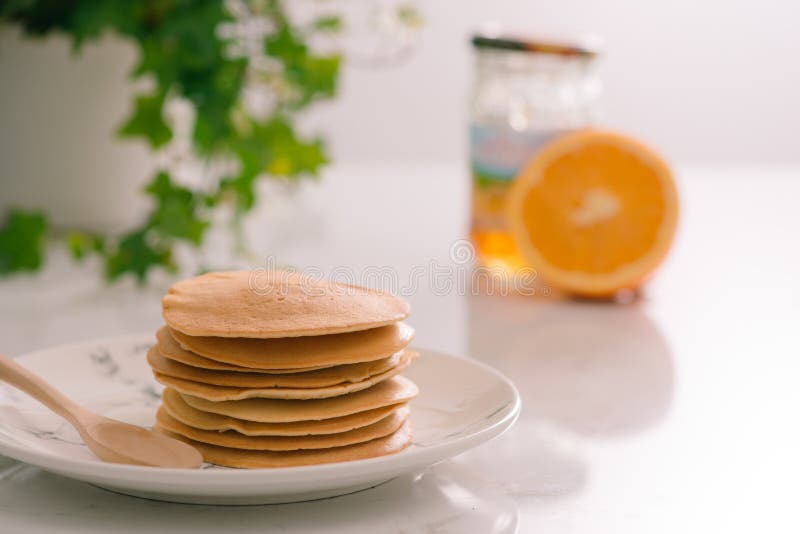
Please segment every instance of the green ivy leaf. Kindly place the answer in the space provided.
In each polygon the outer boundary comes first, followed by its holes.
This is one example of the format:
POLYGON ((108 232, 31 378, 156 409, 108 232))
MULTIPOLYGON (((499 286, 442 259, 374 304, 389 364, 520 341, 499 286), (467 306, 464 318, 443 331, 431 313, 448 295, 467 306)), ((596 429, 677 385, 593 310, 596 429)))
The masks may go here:
POLYGON ((305 141, 298 138, 289 123, 280 118, 276 118, 255 131, 261 136, 265 145, 270 148, 266 153, 266 161, 264 171, 272 175, 279 176, 317 175, 320 167, 328 162, 322 141, 318 139, 305 141))
POLYGON ((339 56, 309 56, 297 65, 287 66, 286 77, 293 84, 300 89, 301 97, 299 105, 303 106, 312 100, 319 97, 328 98, 334 96, 336 92, 336 84, 339 72, 340 60, 339 56))
POLYGON ((254 123, 251 134, 238 147, 237 154, 244 163, 245 172, 265 173, 281 176, 296 176, 306 174, 316 175, 320 166, 328 162, 321 139, 302 140, 298 138, 290 123, 281 117, 276 117, 271 120, 261 123, 254 123))
POLYGON ((312 25, 313 29, 322 32, 338 32, 342 30, 343 24, 341 17, 334 15, 327 15, 317 18, 312 25))
POLYGON ((66 2, 48 2, 32 0, 13 0, 0 3, 0 15, 5 18, 20 22, 27 33, 35 35, 42 35, 54 30, 71 31, 71 12, 75 7, 66 2))
POLYGON ((44 256, 45 232, 47 228, 47 222, 45 216, 41 213, 18 210, 12 210, 8 215, 4 224, 0 230, 0 276, 20 271, 34 271, 40 267, 44 256))
POLYGON ((196 194, 191 190, 174 184, 167 173, 162 171, 158 173, 151 183, 146 187, 146 192, 155 199, 155 207, 149 219, 149 226, 161 236, 186 240, 198 246, 201 242, 204 232, 209 225, 207 221, 201 219, 198 213, 200 208, 205 202, 201 195, 196 194))
POLYGON ((267 55, 280 60, 286 64, 293 64, 300 61, 307 56, 307 46, 303 41, 300 35, 292 30, 288 24, 284 23, 278 27, 277 31, 265 38, 264 43, 264 49, 267 55))
POLYGON ((336 80, 338 76, 340 64, 340 57, 336 55, 324 56, 315 56, 310 53, 300 34, 292 30, 288 24, 282 24, 275 33, 265 38, 265 53, 283 63, 285 79, 297 90, 300 95, 298 101, 294 103, 294 108, 302 108, 316 98, 334 96, 336 89, 336 80))
POLYGON ((6 0, 0 4, 0 16, 7 17, 12 17, 19 12, 23 11, 31 6, 32 2, 31 0, 6 0))
POLYGON ((282 117, 276 117, 265 122, 251 122, 248 126, 248 133, 231 144, 230 148, 240 162, 240 170, 238 175, 227 178, 221 182, 220 195, 231 194, 235 197, 237 208, 242 212, 250 210, 255 202, 255 184, 259 176, 269 175, 293 178, 304 175, 317 176, 320 168, 329 161, 322 141, 318 139, 305 140, 298 138, 290 123, 282 117))
POLYGON ((233 20, 222 1, 186 0, 174 1, 152 0, 148 2, 140 2, 137 24, 131 27, 128 33, 139 43, 142 50, 139 63, 133 73, 135 77, 151 73, 162 86, 183 82, 185 76, 211 72, 219 62, 225 60, 222 51, 225 42, 216 35, 217 26, 221 23, 233 20))
POLYGON ((71 231, 67 234, 66 243, 72 257, 77 260, 84 260, 91 252, 102 253, 105 248, 105 241, 102 236, 79 231, 71 231))
POLYGON ((110 27, 120 30, 129 28, 135 23, 137 2, 120 2, 116 0, 81 0, 74 3, 75 7, 69 18, 70 24, 70 32, 73 38, 73 47, 75 51, 79 50, 85 41, 99 37, 103 31, 110 27))
POLYGON ((146 228, 141 228, 125 235, 119 242, 112 253, 106 258, 105 269, 106 278, 111 281, 115 280, 127 273, 134 275, 139 283, 143 283, 151 269, 161 267, 171 271, 175 269, 171 259, 171 253, 168 247, 155 244, 148 237, 148 232, 146 228))
POLYGON ((210 153, 219 148, 222 141, 234 135, 234 131, 230 118, 231 110, 237 103, 245 76, 248 63, 242 59, 219 61, 213 70, 193 78, 191 83, 184 82, 184 93, 194 104, 197 112, 193 137, 196 146, 201 153, 210 153))
POLYGON ((163 92, 150 95, 140 95, 135 98, 135 109, 132 116, 128 120, 118 131, 119 135, 126 137, 141 137, 146 138, 153 148, 158 148, 168 142, 172 137, 172 132, 163 118, 162 111, 164 96, 163 92))
POLYGON ((245 212, 251 210, 255 203, 255 194, 254 185, 258 175, 248 172, 243 172, 235 177, 230 177, 223 180, 220 185, 220 191, 223 196, 228 193, 232 194, 235 200, 235 204, 239 212, 245 212))

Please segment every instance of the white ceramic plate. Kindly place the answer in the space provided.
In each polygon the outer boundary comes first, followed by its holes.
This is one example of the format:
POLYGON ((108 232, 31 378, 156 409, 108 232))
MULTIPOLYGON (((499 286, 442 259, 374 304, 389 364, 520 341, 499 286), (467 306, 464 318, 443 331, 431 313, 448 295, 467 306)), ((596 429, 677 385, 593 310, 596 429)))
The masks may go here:
MULTIPOLYGON (((421 394, 412 403, 411 418, 415 442, 402 453, 378 458, 314 466, 244 470, 207 465, 201 470, 164 469, 103 463, 84 447, 73 428, 20 391, 0 382, 0 453, 58 474, 92 483, 117 492, 166 501, 212 504, 255 504, 289 502, 334 496, 372 487, 404 473, 415 472, 481 444, 499 435, 513 424, 520 410, 520 398, 512 383, 496 371, 476 361, 420 349, 421 356, 404 374, 417 383, 421 394)), ((21 356, 17 361, 50 382, 79 403, 101 414, 139 425, 151 426, 160 400, 161 387, 153 379, 144 356, 153 336, 140 336, 94 341, 58 347, 21 356)))

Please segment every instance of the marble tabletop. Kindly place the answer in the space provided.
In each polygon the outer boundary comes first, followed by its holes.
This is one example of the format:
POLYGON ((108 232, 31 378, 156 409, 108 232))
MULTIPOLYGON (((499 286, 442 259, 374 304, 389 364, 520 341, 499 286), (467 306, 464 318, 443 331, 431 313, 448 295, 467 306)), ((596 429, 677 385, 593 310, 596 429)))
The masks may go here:
MULTIPOLYGON (((271 506, 219 507, 161 503, 119 495, 0 458, 0 532, 178 532, 429 533, 766 531, 797 532, 800 525, 794 506, 794 486, 800 474, 799 386, 800 362, 800 250, 798 246, 800 169, 685 168, 678 173, 683 205, 679 233, 672 255, 640 298, 624 306, 566 301, 553 296, 506 297, 421 283, 408 292, 418 345, 476 358, 499 368, 516 382, 523 399, 523 412, 516 426, 497 440, 419 473, 356 494, 313 502, 271 506)), ((247 227, 253 252, 248 265, 277 263, 361 273, 373 267, 392 268, 402 289, 417 266, 463 268, 451 255, 452 245, 465 236, 468 200, 467 180, 461 167, 445 165, 387 166, 375 165, 332 169, 322 181, 292 192, 274 191, 247 227)), ((145 289, 127 281, 109 287, 100 282, 94 265, 75 266, 56 248, 41 274, 0 281, 0 335, 4 352, 15 355, 56 344, 102 336, 154 331, 160 323, 159 298, 170 279, 159 276, 145 289)), ((222 236, 203 254, 220 265, 226 237, 222 236)))

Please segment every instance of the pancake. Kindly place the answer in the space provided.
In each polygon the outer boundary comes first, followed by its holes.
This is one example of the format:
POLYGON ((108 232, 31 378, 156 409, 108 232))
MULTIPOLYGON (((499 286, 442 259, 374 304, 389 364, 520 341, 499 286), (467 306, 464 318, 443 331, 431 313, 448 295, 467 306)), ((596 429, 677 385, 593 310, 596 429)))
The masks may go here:
POLYGON ((228 401, 234 401, 257 398, 276 399, 320 399, 345 395, 363 390, 395 376, 404 370, 419 353, 412 351, 404 351, 397 365, 379 374, 374 375, 362 381, 343 383, 325 387, 311 388, 283 387, 251 388, 240 388, 217 386, 174 377, 163 374, 154 369, 153 373, 156 380, 162 384, 172 388, 181 393, 215 402, 228 401))
POLYGON ((365 330, 396 323, 409 315, 409 304, 398 297, 367 288, 317 280, 287 271, 254 270, 209 273, 173 284, 161 301, 164 321, 173 329, 191 336, 238 337, 249 338, 276 338, 321 335, 365 330))
POLYGON ((386 436, 398 430, 408 417, 409 408, 405 406, 395 411, 388 416, 372 424, 351 431, 325 435, 297 436, 247 436, 231 430, 222 432, 197 429, 184 424, 170 416, 163 406, 157 412, 155 426, 200 442, 231 448, 251 450, 288 451, 297 450, 324 449, 355 444, 386 436))
POLYGON ((299 368, 275 369, 264 369, 243 367, 212 360, 201 356, 182 348, 174 338, 170 334, 168 327, 162 327, 156 333, 156 337, 158 348, 162 355, 172 360, 180 362, 194 367, 212 370, 275 374, 304 372, 317 370, 333 366, 329 365, 299 368))
POLYGON ((228 416, 242 420, 269 423, 277 423, 322 420, 345 416, 412 400, 418 393, 418 388, 413 382, 403 376, 397 376, 367 389, 351 394, 324 399, 298 400, 269 399, 261 398, 232 401, 215 402, 185 394, 180 394, 184 401, 197 410, 228 416))
POLYGON ((250 451, 223 447, 202 443, 163 429, 158 431, 192 445, 202 454, 206 462, 224 466, 240 468, 276 468, 350 461, 383 456, 400 452, 412 443, 411 426, 407 421, 399 430, 387 436, 358 444, 327 449, 288 451, 250 451))
POLYGON ((147 360, 152 368, 162 374, 191 381, 227 387, 250 388, 312 388, 332 386, 338 384, 360 382, 395 367, 401 360, 402 352, 385 359, 368 362, 331 367, 313 371, 289 374, 246 373, 215 371, 192 367, 165 357, 159 353, 158 349, 155 345, 148 351, 147 360))
MULTIPOLYGON (((360 332, 297 338, 264 339, 226 338, 200 336, 194 337, 173 329, 168 332, 181 348, 208 359, 243 367, 267 369, 319 367, 371 361, 388 357, 406 347, 413 339, 414 329, 403 323, 399 323, 360 332)), ((164 345, 163 354, 169 357, 167 350, 176 350, 167 346, 169 341, 161 330, 157 334, 158 346, 164 345)))
POLYGON ((185 402, 178 392, 170 388, 165 388, 162 397, 162 405, 173 418, 187 425, 197 429, 221 432, 221 431, 232 430, 244 435, 255 436, 301 436, 338 433, 345 432, 372 424, 388 416, 394 411, 406 404, 394 404, 366 411, 334 418, 315 421, 302 421, 283 423, 264 423, 241 420, 227 416, 205 412, 195 409, 185 402))

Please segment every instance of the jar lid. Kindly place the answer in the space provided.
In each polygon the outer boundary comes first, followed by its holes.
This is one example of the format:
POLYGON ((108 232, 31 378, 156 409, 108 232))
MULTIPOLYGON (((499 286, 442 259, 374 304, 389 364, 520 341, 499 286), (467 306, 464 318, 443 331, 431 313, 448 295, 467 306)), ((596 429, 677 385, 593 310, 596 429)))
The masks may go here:
POLYGON ((561 42, 553 40, 522 38, 514 36, 504 35, 474 34, 471 41, 474 47, 548 54, 564 56, 578 56, 590 58, 595 56, 599 53, 598 46, 582 42, 561 42))

